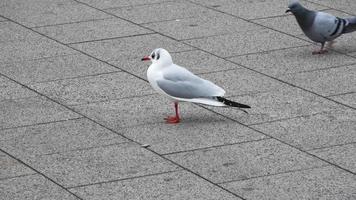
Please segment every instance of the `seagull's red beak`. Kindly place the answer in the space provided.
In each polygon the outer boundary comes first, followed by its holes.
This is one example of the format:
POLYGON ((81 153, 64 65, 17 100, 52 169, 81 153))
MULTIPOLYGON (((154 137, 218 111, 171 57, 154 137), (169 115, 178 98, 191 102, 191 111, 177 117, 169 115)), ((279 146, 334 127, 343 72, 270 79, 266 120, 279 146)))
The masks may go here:
POLYGON ((152 60, 148 57, 150 56, 145 56, 145 57, 141 59, 141 61, 145 61, 152 60))

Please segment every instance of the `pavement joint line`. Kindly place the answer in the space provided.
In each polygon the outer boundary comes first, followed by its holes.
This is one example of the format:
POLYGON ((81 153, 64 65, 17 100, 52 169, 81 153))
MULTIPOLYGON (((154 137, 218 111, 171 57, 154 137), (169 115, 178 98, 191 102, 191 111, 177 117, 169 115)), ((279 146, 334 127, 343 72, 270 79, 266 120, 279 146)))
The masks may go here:
POLYGON ((155 176, 160 175, 172 173, 183 171, 186 171, 183 169, 176 169, 178 170, 174 170, 162 172, 150 174, 140 175, 142 176, 136 176, 124 178, 112 180, 98 182, 87 184, 79 185, 75 186, 67 187, 67 189, 71 189, 85 187, 96 185, 100 185, 105 184, 118 182, 123 181, 129 180, 142 178, 155 176))
POLYGON ((184 17, 182 18, 170 19, 155 21, 148 22, 142 23, 138 23, 143 26, 145 25, 148 25, 157 23, 168 22, 180 20, 191 19, 197 18, 195 17, 184 17))
POLYGON ((105 41, 110 40, 120 39, 136 37, 140 36, 153 35, 157 33, 151 32, 147 33, 137 34, 132 35, 122 36, 107 38, 106 38, 91 40, 76 42, 69 43, 65 43, 63 44, 69 45, 73 45, 86 43, 97 42, 105 41))
POLYGON ((165 153, 161 154, 162 156, 175 155, 175 154, 188 153, 198 151, 213 149, 222 148, 224 147, 237 145, 244 144, 252 143, 262 141, 269 140, 273 138, 267 137, 265 135, 265 138, 253 140, 243 141, 242 142, 230 143, 218 145, 204 147, 193 149, 184 150, 173 152, 165 153))
MULTIPOLYGON (((254 21, 266 19, 271 19, 285 17, 291 16, 291 14, 280 14, 282 15, 269 16, 265 17, 261 17, 257 18, 249 19, 248 20, 254 21)), ((323 11, 321 12, 325 11, 329 11, 334 9, 326 8, 325 9, 321 9, 317 11, 323 11)), ((287 10, 287 7, 286 8, 287 10)))
MULTIPOLYGON (((130 141, 121 141, 123 142, 118 142, 110 144, 102 145, 98 146, 94 146, 82 148, 71 149, 69 150, 53 152, 49 153, 41 154, 34 155, 39 157, 44 156, 58 155, 60 154, 74 152, 78 151, 82 151, 96 149, 108 147, 115 146, 119 146, 124 144, 128 144, 133 143, 130 141)), ((112 133, 113 134, 117 135, 118 134, 112 133)))
POLYGON ((0 178, 0 182, 6 180, 18 178, 29 176, 35 175, 38 173, 35 172, 33 173, 24 174, 20 175, 14 176, 2 178, 0 178))
POLYGON ((115 19, 112 17, 108 17, 104 18, 92 19, 79 21, 69 22, 63 23, 53 24, 38 26, 29 27, 29 28, 34 29, 43 28, 52 27, 66 25, 75 24, 89 22, 93 22, 105 20, 110 19, 115 19))
MULTIPOLYGON (((17 126, 16 127, 12 127, 0 129, 0 132, 3 131, 15 129, 25 128, 30 127, 44 125, 49 124, 53 124, 62 122, 73 121, 77 120, 84 119, 84 117, 80 117, 76 118, 73 118, 61 120, 52 121, 46 122, 42 122, 33 124, 17 126)), ((0 140, 2 140, 1 138, 0 140)))
POLYGON ((335 97, 345 95, 352 94, 356 93, 356 91, 352 91, 354 92, 349 92, 337 94, 326 96, 329 97, 335 97))
POLYGON ((313 151, 317 150, 330 149, 336 147, 341 147, 346 145, 355 144, 356 144, 356 142, 347 142, 349 143, 338 144, 327 146, 320 147, 308 149, 305 150, 308 151, 313 151))
POLYGON ((247 181, 251 179, 254 179, 267 177, 279 175, 291 173, 305 171, 309 170, 318 169, 329 167, 331 166, 326 164, 324 165, 314 167, 306 168, 299 169, 286 171, 282 172, 269 174, 258 176, 251 177, 243 179, 237 180, 233 180, 221 182, 217 183, 217 184, 221 185, 223 184, 227 184, 235 182, 238 182, 247 181))
MULTIPOLYGON (((118 6, 111 7, 100 9, 102 10, 113 10, 126 8, 141 7, 139 6, 155 5, 165 3, 174 2, 178 2, 175 0, 176 1, 172 0, 167 1, 169 0, 166 1, 153 3, 152 3, 135 4, 135 5, 118 6)), ((86 5, 92 7, 96 9, 99 9, 101 8, 97 8, 89 4, 86 5)), ((80 3, 85 4, 87 3, 81 2, 77 2, 80 3)), ((77 0, 73 0, 75 1, 77 0)))
POLYGON ((2 152, 7 155, 14 159, 20 163, 24 165, 35 172, 51 182, 58 186, 65 191, 69 193, 78 199, 83 200, 85 200, 84 199, 80 197, 63 186, 55 181, 51 178, 45 175, 45 174, 34 168, 28 164, 12 155, 9 153, 5 151, 1 148, 0 147, 0 152, 2 152))
MULTIPOLYGON (((85 75, 81 75, 73 77, 62 78, 58 79, 47 80, 31 82, 27 82, 26 85, 30 85, 46 83, 55 82, 61 81, 72 80, 83 78, 96 77, 96 76, 107 75, 118 73, 122 72, 122 71, 116 68, 113 68, 117 71, 106 72, 91 74, 85 75)), ((110 67, 112 67, 111 65, 110 67)))
POLYGON ((355 14, 344 11, 337 8, 334 8, 329 6, 325 4, 318 3, 313 1, 308 0, 304 0, 304 1, 318 5, 326 7, 330 9, 338 11, 346 14, 354 16, 355 14))
POLYGON ((290 147, 295 149, 312 157, 316 159, 318 159, 336 167, 354 175, 356 175, 356 173, 353 172, 341 166, 331 162, 327 160, 317 156, 292 144, 291 144, 280 139, 271 135, 261 131, 255 128, 249 126, 236 120, 232 118, 219 113, 205 107, 201 106, 203 108, 221 116, 229 119, 234 121, 239 124, 258 132, 273 139, 290 147))
MULTIPOLYGON (((243 32, 245 31, 238 31, 234 32, 231 32, 216 34, 205 36, 194 37, 190 38, 180 39, 175 39, 180 42, 184 42, 192 40, 206 39, 207 38, 219 36, 231 35, 236 33, 243 32)), ((259 29, 254 29, 257 30, 263 30, 263 28, 259 29)), ((247 32, 249 32, 248 30, 247 32)))
POLYGON ((75 52, 71 54, 67 54, 52 56, 44 57, 32 59, 18 60, 6 62, 1 62, 0 60, 0 64, 13 64, 18 63, 31 62, 42 61, 42 60, 44 61, 50 59, 63 57, 67 57, 77 55, 81 55, 81 53, 79 52, 75 52))

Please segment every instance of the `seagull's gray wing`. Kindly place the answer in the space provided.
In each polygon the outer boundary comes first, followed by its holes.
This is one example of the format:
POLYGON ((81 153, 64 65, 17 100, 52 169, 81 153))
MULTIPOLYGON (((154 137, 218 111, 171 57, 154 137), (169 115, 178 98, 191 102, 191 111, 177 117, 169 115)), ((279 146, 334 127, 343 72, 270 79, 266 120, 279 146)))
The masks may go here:
POLYGON ((222 88, 207 80, 201 78, 193 74, 184 68, 183 68, 176 65, 163 70, 163 77, 157 81, 157 85, 166 93, 171 96, 178 98, 192 99, 195 98, 207 98, 215 96, 223 96, 225 92, 222 88))

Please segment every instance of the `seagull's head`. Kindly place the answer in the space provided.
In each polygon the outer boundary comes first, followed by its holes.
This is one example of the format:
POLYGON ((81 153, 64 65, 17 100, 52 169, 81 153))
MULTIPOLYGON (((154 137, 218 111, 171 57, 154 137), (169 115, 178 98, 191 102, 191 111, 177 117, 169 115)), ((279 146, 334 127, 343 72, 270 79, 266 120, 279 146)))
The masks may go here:
POLYGON ((291 12, 294 14, 305 9, 304 8, 300 3, 299 0, 291 0, 289 3, 288 8, 290 8, 286 10, 286 13, 291 12))
POLYGON ((172 64, 172 58, 168 51, 162 48, 156 48, 158 49, 154 49, 150 55, 145 57, 140 60, 144 61, 148 61, 150 60, 153 64, 157 63, 158 64, 172 64))

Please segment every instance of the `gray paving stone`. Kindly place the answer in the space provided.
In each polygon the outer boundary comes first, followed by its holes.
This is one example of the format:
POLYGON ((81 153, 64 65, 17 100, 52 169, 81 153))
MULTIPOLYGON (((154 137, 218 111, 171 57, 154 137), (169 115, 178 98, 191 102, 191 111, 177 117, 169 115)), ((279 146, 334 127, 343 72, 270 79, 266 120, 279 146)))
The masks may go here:
POLYGON ((356 112, 350 109, 349 110, 335 111, 328 113, 323 113, 314 115, 279 121, 253 126, 255 128, 274 137, 278 138, 301 149, 307 150, 343 144, 352 142, 356 142, 356 112))
POLYGON ((110 38, 121 37, 140 34, 150 33, 151 31, 145 29, 138 26, 117 18, 112 18, 108 19, 99 20, 70 24, 66 24, 54 26, 47 26, 34 29, 48 36, 64 43, 72 43, 110 38))
MULTIPOLYGON (((284 15, 288 5, 288 2, 284 0, 272 0, 268 1, 252 0, 242 0, 238 1, 232 0, 215 0, 211 1, 199 0, 191 0, 194 2, 225 12, 240 17, 247 19, 251 19, 260 18, 270 17, 284 15)), ((304 5, 312 9, 325 9, 326 7, 304 1, 302 1, 303 5, 304 5)))
MULTIPOLYGON (((121 62, 127 62, 128 59, 133 57, 137 58, 137 62, 141 62, 142 57, 149 54, 156 48, 164 47, 167 51, 171 52, 175 52, 189 50, 194 49, 194 48, 175 41, 166 37, 155 34, 150 34, 152 35, 147 35, 116 39, 84 43, 71 45, 73 47, 80 50, 85 52, 97 58, 107 61, 114 61, 118 60, 121 62)), ((119 63, 118 67, 124 64, 119 63)))
POLYGON ((234 145, 182 153, 167 155, 166 157, 216 183, 248 179, 254 177, 262 176, 313 167, 323 166, 325 163, 297 150, 274 140, 270 139, 260 141, 234 145))
POLYGON ((2 17, 0 17, 0 22, 5 21, 6 21, 8 20, 2 17))
POLYGON ((0 63, 12 62, 17 61, 27 60, 46 57, 51 57, 55 56, 66 55, 75 53, 75 51, 63 45, 59 44, 36 33, 20 26, 16 24, 7 21, 5 22, 0 22, 0 39, 1 47, 0 56, 1 60, 0 63))
POLYGON ((206 14, 208 11, 207 9, 188 2, 182 1, 175 2, 165 2, 154 4, 141 5, 117 8, 109 9, 105 10, 115 15, 139 24, 144 23, 155 22, 188 18, 206 14))
POLYGON ((104 9, 118 7, 127 7, 140 5, 149 4, 159 3, 163 2, 172 1, 170 0, 145 0, 144 2, 141 0, 129 0, 131 1, 123 0, 79 0, 82 2, 92 6, 100 9, 104 9))
POLYGON ((180 40, 205 37, 209 36, 225 34, 230 34, 242 31, 262 29, 262 27, 242 20, 232 16, 223 14, 218 12, 210 11, 209 12, 196 16, 192 18, 186 18, 178 20, 173 20, 144 24, 144 26, 152 29, 156 31, 177 39, 180 40))
POLYGON ((330 98, 337 101, 350 106, 354 108, 356 108, 356 92, 352 93, 346 94, 335 96, 328 97, 330 98))
POLYGON ((1 152, 0 153, 0 164, 1 162, 0 169, 0 182, 2 179, 6 179, 18 176, 21 176, 30 174, 34 174, 35 172, 30 169, 16 160, 5 154, 1 152))
MULTIPOLYGON (((356 151, 356 143, 351 143, 353 144, 348 144, 340 146, 336 146, 328 148, 319 149, 310 151, 310 153, 327 160, 333 163, 351 171, 356 174, 356 159, 355 155, 356 151)), ((354 128, 353 133, 355 133, 356 129, 356 128, 354 128)))
POLYGON ((329 52, 328 54, 318 55, 312 55, 312 50, 317 47, 309 45, 308 46, 265 52, 240 56, 230 58, 228 59, 234 62, 246 66, 250 68, 269 75, 275 77, 279 77, 287 74, 326 68, 344 65, 353 64, 356 62, 356 59, 340 54, 333 52, 329 52))
POLYGON ((82 77, 74 79, 67 79, 30 85, 30 87, 49 97, 67 105, 73 105, 84 104, 92 102, 105 101, 115 99, 132 97, 146 95, 155 93, 153 89, 151 89, 148 83, 124 72, 113 73, 100 75, 87 77, 82 77))
POLYGON ((311 1, 317 3, 334 8, 348 12, 351 14, 356 14, 356 6, 352 0, 340 0, 336 2, 337 1, 329 0, 313 0, 311 1))
POLYGON ((269 199, 280 200, 293 200, 324 199, 331 200, 335 199, 342 200, 356 199, 356 178, 348 173, 333 167, 325 167, 306 170, 263 177, 225 184, 222 186, 231 190, 247 199, 254 200, 265 200, 269 199))
POLYGON ((123 143, 123 144, 80 150, 48 155, 38 156, 35 158, 24 158, 31 165, 57 182, 66 187, 70 187, 120 179, 140 176, 177 170, 179 168, 164 159, 137 145, 129 143, 123 143))
POLYGON ((309 43, 274 31, 267 29, 260 29, 262 30, 244 31, 238 32, 233 34, 209 37, 205 38, 184 41, 191 45, 220 56, 225 57, 230 57, 245 54, 255 53, 263 51, 266 51, 305 45, 309 43))
POLYGON ((159 175, 133 179, 116 182, 107 183, 78 188, 71 189, 71 191, 84 198, 90 200, 100 200, 104 198, 109 200, 124 199, 142 199, 151 200, 164 199, 177 200, 186 199, 197 200, 234 199, 240 199, 225 191, 189 173, 182 171, 177 172, 167 173, 159 175))
POLYGON ((72 119, 80 116, 67 109, 42 97, 30 97, 28 98, 19 99, 13 100, 5 100, 0 102, 0 129, 9 128, 40 123, 55 121, 59 120, 72 119))
MULTIPOLYGON (((158 123, 165 123, 164 118, 170 115, 175 115, 173 103, 167 98, 161 95, 155 94, 153 95, 125 99, 106 101, 108 102, 103 102, 93 103, 85 105, 73 106, 74 109, 81 113, 82 113, 112 129, 118 131, 123 128, 147 124, 158 123)), ((206 118, 207 113, 204 109, 189 103, 182 103, 179 107, 181 118, 181 123, 193 123, 203 118, 206 118)), ((215 116, 213 119, 219 119, 219 117, 215 116)), ((175 126, 173 125, 167 124, 167 126, 175 126)))
POLYGON ((119 131, 128 137, 143 144, 149 144, 151 149, 161 154, 171 153, 181 151, 185 151, 199 148, 203 148, 220 145, 224 145, 261 139, 266 138, 266 136, 229 120, 223 118, 219 118, 214 114, 208 111, 202 111, 205 115, 195 121, 193 115, 185 119, 184 123, 174 126, 170 126, 164 123, 148 124, 140 126, 126 128, 119 131), (193 117, 193 121, 189 119, 193 117))
POLYGON ((35 200, 42 199, 61 200, 65 199, 66 200, 74 200, 78 199, 73 195, 43 177, 39 175, 31 175, 27 176, 2 180, 0 180, 0 195, 3 200, 35 200))
POLYGON ((293 74, 289 74, 284 76, 278 77, 281 79, 292 84, 306 89, 314 92, 321 95, 326 96, 341 94, 351 92, 356 92, 356 65, 351 65, 353 66, 349 66, 327 69, 320 70, 308 72, 304 72, 293 74))
POLYGON ((9 152, 13 155, 20 158, 27 157, 32 157, 39 155, 58 153, 75 150, 121 143, 129 141, 128 140, 86 119, 81 119, 64 121, 25 127, 5 130, 0 131, 1 138, 0 143, 3 149, 9 152))
POLYGON ((277 120, 309 115, 320 113, 347 109, 343 106, 323 98, 293 87, 286 86, 284 87, 278 87, 271 91, 259 93, 233 97, 232 100, 250 105, 252 108, 248 110, 248 115, 240 111, 241 110, 232 109, 210 108, 215 111, 245 124, 250 125, 269 122, 277 120))
POLYGON ((10 80, 5 77, 0 75, 0 101, 14 99, 20 98, 37 96, 37 94, 26 88, 10 80))
POLYGON ((2 15, 14 20, 28 27, 42 26, 47 25, 80 21, 87 20, 105 18, 109 16, 103 12, 97 11, 97 10, 70 0, 35 0, 31 1, 13 0, 3 0, 0 5, 0 12, 2 15))
MULTIPOLYGON (((236 69, 240 68, 239 66, 230 62, 199 50, 194 50, 190 51, 187 51, 174 53, 170 53, 175 64, 182 66, 186 68, 195 74, 214 72, 222 71, 232 69, 236 69)), ((151 63, 152 62, 138 62, 141 60, 138 58, 127 58, 125 61, 121 60, 117 60, 110 62, 112 64, 141 77, 147 80, 147 70, 151 63)))
POLYGON ((94 59, 88 56, 81 54, 75 54, 73 55, 68 55, 48 58, 42 59, 31 60, 19 62, 15 62, 2 64, 0 71, 2 73, 13 79, 25 84, 40 82, 44 82, 56 80, 61 79, 66 79, 78 77, 83 76, 88 76, 105 73, 115 72, 120 70, 116 68, 94 59))

